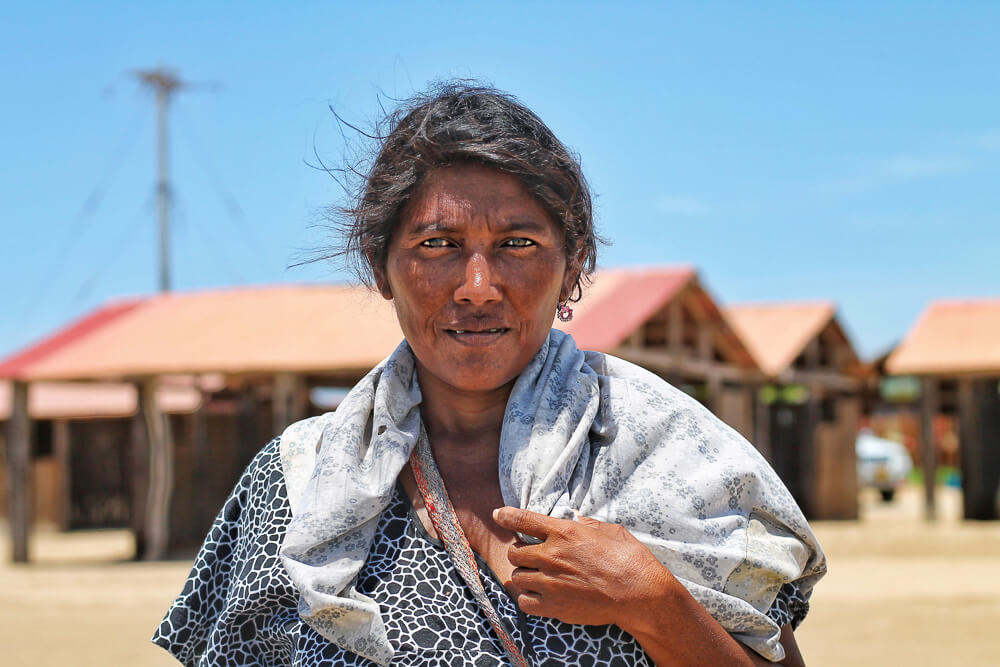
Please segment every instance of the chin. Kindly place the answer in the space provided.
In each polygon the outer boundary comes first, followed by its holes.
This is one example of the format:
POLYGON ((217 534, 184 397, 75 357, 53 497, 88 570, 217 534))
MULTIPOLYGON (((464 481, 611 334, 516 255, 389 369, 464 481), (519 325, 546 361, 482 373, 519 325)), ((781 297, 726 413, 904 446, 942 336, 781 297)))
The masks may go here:
POLYGON ((468 392, 490 392, 511 384, 531 361, 533 354, 522 360, 518 350, 504 349, 497 346, 486 348, 461 348, 457 350, 450 350, 445 354, 440 354, 441 350, 436 350, 437 354, 431 354, 421 359, 422 355, 415 351, 423 372, 432 376, 438 381, 458 390, 468 392))
POLYGON ((488 392, 496 390, 513 382, 520 373, 506 374, 485 372, 481 373, 474 372, 469 374, 463 374, 459 376, 442 378, 445 382, 459 390, 470 392, 488 392))

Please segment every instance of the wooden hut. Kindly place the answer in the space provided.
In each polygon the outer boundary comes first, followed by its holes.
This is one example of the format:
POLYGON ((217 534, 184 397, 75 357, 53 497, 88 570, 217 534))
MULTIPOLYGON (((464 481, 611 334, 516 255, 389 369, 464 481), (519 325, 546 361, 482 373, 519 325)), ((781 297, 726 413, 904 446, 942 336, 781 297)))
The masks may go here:
POLYGON ((928 517, 934 517, 934 481, 937 458, 933 438, 933 419, 941 412, 957 413, 959 428, 959 457, 961 472, 964 516, 968 519, 998 519, 1000 499, 1000 299, 934 302, 930 304, 886 362, 886 370, 894 375, 918 376, 921 381, 922 456, 928 517))
MULTIPOLYGON (((389 303, 364 288, 333 286, 283 286, 177 293, 113 303, 95 311, 0 364, 0 377, 11 381, 6 459, 14 560, 26 560, 30 489, 31 416, 28 404, 29 386, 47 382, 122 382, 130 384, 138 408, 129 426, 111 439, 128 441, 129 516, 139 556, 161 559, 171 550, 200 540, 243 466, 268 439, 311 411, 308 392, 314 387, 351 385, 395 348, 402 336, 389 303), (164 385, 185 384, 201 397, 199 410, 188 415, 169 415, 160 399, 164 385)), ((93 431, 80 437, 94 440, 93 431)))
POLYGON ((860 415, 864 370, 837 317, 835 306, 828 302, 735 305, 725 307, 726 316, 748 347, 768 380, 755 397, 756 425, 754 439, 787 485, 808 517, 821 519, 858 517, 855 441, 860 415))
POLYGON ((740 433, 752 441, 753 431, 752 389, 760 380, 759 370, 748 350, 726 320, 716 302, 702 285, 696 271, 690 267, 660 267, 654 268, 606 270, 598 273, 579 304, 574 304, 575 314, 573 321, 558 326, 573 335, 580 348, 611 353, 651 370, 694 396, 740 433))
MULTIPOLYGON (((30 459, 30 513, 34 520, 47 523, 64 530, 75 528, 125 526, 128 519, 128 469, 127 465, 129 425, 137 410, 136 387, 122 383, 75 383, 37 382, 29 387, 27 408, 33 431, 30 459)), ((198 410, 202 394, 187 385, 168 385, 159 388, 157 400, 163 411, 172 415, 189 414, 198 410)), ((9 420, 13 387, 10 381, 0 381, 0 453, 5 451, 4 427, 9 420)), ((0 466, 0 516, 7 516, 6 467, 0 466)))

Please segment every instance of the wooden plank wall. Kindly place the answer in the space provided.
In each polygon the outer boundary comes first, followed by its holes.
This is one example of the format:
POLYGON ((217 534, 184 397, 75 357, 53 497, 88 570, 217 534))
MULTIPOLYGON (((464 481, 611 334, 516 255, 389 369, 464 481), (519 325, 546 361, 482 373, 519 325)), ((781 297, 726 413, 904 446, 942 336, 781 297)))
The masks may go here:
POLYGON ((1000 395, 996 378, 980 379, 964 378, 959 381, 960 445, 964 515, 966 519, 988 520, 1000 518, 998 504, 1000 500, 1000 395))
POLYGON ((813 502, 813 517, 819 519, 858 519, 858 488, 855 449, 855 443, 860 413, 860 399, 846 396, 837 398, 836 409, 836 422, 821 423, 817 428, 815 440, 815 490, 813 502))

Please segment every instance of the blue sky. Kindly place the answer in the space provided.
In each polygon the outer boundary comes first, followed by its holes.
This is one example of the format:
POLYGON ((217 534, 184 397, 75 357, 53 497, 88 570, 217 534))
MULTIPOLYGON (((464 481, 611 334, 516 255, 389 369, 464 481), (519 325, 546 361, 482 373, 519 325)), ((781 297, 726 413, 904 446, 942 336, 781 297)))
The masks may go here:
POLYGON ((172 269, 176 288, 345 279, 347 275, 331 264, 289 269, 297 253, 325 242, 315 225, 322 209, 342 195, 329 176, 311 167, 317 158, 337 164, 345 148, 328 106, 361 125, 377 117, 379 94, 403 97, 442 77, 479 77, 521 97, 580 155, 595 193, 599 226, 613 242, 601 255, 601 265, 696 263, 709 289, 723 302, 832 298, 862 355, 877 354, 904 335, 929 299, 1000 295, 1000 38, 1000 6, 995 3, 585 3, 184 3, 35 3, 8 3, 0 12, 0 121, 4 143, 0 195, 0 356, 8 353, 112 298, 156 290, 153 109, 151 98, 127 72, 166 63, 200 86, 179 95, 171 112, 171 169, 175 194, 172 269))

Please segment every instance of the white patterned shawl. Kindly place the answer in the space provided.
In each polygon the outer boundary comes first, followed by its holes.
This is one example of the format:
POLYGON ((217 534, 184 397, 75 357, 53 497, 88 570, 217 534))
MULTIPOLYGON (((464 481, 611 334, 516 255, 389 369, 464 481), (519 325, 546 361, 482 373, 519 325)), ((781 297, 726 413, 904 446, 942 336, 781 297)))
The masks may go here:
MULTIPOLYGON (((795 581, 806 598, 826 569, 826 561, 813 533, 784 485, 752 445, 695 401, 650 372, 612 356, 579 350, 571 337, 555 329, 515 383, 506 408, 500 443, 499 478, 505 504, 571 520, 578 513, 624 526, 658 558, 727 631, 771 661, 783 659, 779 627, 765 615, 783 583, 795 581)), ((411 350, 405 341, 351 390, 336 412, 292 424, 281 437, 281 457, 293 516, 281 548, 282 562, 301 595, 298 610, 305 621, 332 642, 385 666, 393 656, 377 604, 353 586, 367 557, 379 518, 391 499, 397 479, 414 446, 420 430, 420 394, 411 350)))

